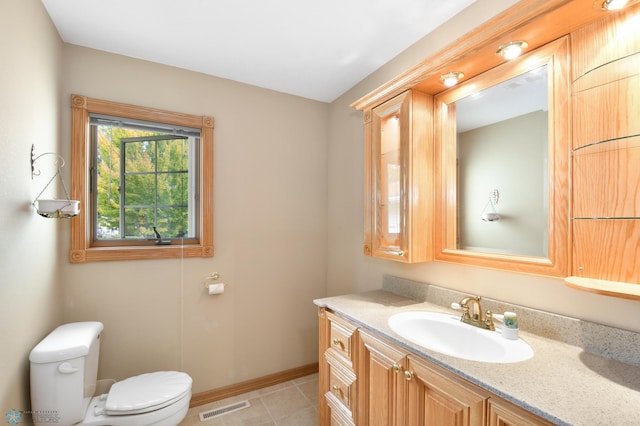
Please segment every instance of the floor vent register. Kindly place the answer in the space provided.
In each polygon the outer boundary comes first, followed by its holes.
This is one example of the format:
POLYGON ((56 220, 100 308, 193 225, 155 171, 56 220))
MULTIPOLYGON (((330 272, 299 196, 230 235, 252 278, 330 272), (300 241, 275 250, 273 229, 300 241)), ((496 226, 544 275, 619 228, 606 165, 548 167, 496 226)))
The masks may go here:
POLYGON ((250 407, 249 402, 245 400, 240 402, 217 408, 200 413, 199 416, 201 421, 205 421, 227 414, 241 410, 250 407))

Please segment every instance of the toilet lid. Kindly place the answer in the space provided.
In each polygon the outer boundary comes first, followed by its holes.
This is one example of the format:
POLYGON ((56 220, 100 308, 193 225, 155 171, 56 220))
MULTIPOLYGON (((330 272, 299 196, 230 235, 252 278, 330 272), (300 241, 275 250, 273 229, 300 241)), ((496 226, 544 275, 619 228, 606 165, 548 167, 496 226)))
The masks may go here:
POLYGON ((113 384, 108 393, 105 405, 105 412, 109 415, 123 415, 144 413, 165 407, 175 402, 191 391, 192 381, 191 377, 185 373, 172 371, 164 371, 144 374, 132 377, 113 384))

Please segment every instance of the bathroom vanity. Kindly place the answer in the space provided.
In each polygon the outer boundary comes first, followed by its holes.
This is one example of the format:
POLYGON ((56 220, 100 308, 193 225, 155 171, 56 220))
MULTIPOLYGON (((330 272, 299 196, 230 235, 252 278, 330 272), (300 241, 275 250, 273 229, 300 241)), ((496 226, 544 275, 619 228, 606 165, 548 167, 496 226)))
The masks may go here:
MULTIPOLYGON (((570 287, 640 301, 640 205, 638 201, 640 128, 638 124, 640 45, 638 30, 640 3, 632 1, 625 10, 614 10, 606 0, 524 0, 350 105, 364 114, 364 255, 404 263, 439 261, 562 278, 570 287), (463 120, 474 96, 490 98, 496 87, 511 89, 544 80, 527 93, 507 92, 508 103, 496 102, 473 108, 473 119, 502 110, 519 113, 479 124, 463 120), (502 155, 529 143, 528 135, 543 129, 534 139, 539 160, 521 150, 510 157, 502 155), (526 171, 494 177, 493 171, 515 164, 515 170, 533 164, 540 174, 526 171), (527 49, 519 58, 499 56, 504 47, 517 44, 527 49), (477 157, 477 151, 462 144, 479 145, 481 141, 491 155, 477 157), (523 106, 521 101, 546 93, 543 103, 523 106), (485 143, 506 140, 496 149, 485 143), (448 84, 453 76, 460 84, 448 84)), ((640 334, 485 299, 483 305, 494 312, 516 311, 522 325, 522 338, 534 350, 533 358, 511 363, 472 361, 430 350, 395 333, 388 323, 390 316, 407 311, 450 312, 450 304, 470 295, 385 277, 383 290, 316 300, 320 322, 320 419, 322 425, 589 425, 640 425, 640 334)))
POLYGON ((471 361, 435 352, 415 344, 392 331, 388 323, 389 317, 400 312, 419 311, 461 313, 448 308, 450 303, 459 301, 467 295, 446 289, 385 276, 382 290, 315 300, 319 308, 320 370, 320 425, 327 425, 506 425, 635 425, 640 418, 637 407, 640 400, 640 334, 484 299, 484 309, 517 311, 522 325, 521 336, 534 350, 532 359, 514 363, 498 363, 471 361))

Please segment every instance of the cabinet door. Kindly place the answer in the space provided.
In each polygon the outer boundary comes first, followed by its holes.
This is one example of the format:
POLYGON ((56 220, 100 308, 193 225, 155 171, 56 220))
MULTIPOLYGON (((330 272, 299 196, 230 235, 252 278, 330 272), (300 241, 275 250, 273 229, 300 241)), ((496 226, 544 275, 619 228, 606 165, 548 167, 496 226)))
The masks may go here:
POLYGON ((480 389, 435 366, 409 354, 406 377, 409 382, 407 400, 408 424, 414 426, 422 425, 429 426, 480 426, 485 425, 486 401, 489 395, 480 389))
POLYGON ((371 110, 365 111, 365 218, 365 233, 364 254, 409 263, 432 260, 431 246, 434 178, 433 169, 433 98, 429 95, 414 91, 407 91, 371 110))
POLYGON ((358 424, 376 426, 403 425, 405 421, 404 401, 406 386, 403 373, 406 363, 406 353, 394 347, 375 336, 364 331, 359 332, 358 365, 358 424))
POLYGON ((488 402, 488 426, 552 426, 553 424, 514 405, 498 398, 491 397, 488 402))

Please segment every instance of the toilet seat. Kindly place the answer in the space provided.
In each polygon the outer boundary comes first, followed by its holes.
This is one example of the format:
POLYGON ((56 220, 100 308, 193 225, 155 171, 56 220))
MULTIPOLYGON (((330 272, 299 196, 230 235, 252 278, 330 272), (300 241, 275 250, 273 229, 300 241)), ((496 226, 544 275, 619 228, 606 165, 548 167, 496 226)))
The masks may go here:
POLYGON ((135 376, 115 383, 111 387, 105 401, 105 414, 113 416, 139 414, 161 409, 174 403, 182 398, 191 391, 192 380, 190 376, 185 373, 172 371, 162 371, 135 376))

